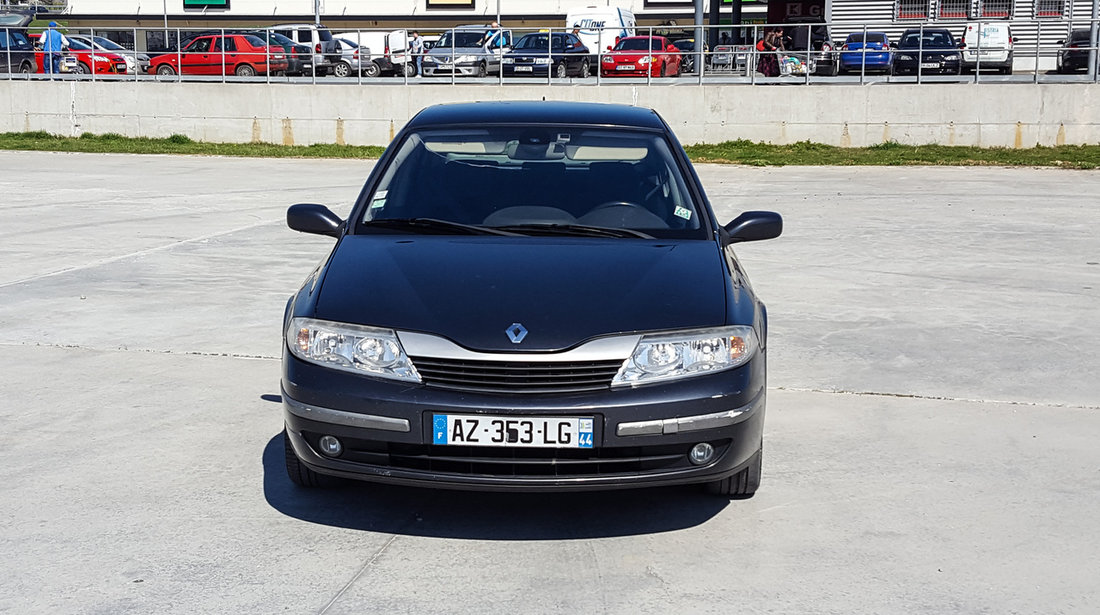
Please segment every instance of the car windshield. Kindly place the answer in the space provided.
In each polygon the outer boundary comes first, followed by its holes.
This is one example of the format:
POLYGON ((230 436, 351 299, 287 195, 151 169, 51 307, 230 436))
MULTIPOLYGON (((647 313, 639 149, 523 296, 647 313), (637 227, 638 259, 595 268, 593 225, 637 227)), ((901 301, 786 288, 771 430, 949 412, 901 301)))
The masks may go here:
POLYGON ((919 48, 930 49, 938 49, 955 48, 955 43, 949 32, 943 31, 926 31, 922 33, 918 32, 908 32, 904 34, 899 44, 901 48, 915 49, 919 48))
POLYGON ((459 48, 480 47, 482 40, 486 33, 485 31, 448 31, 441 36, 438 43, 432 47, 452 48, 451 47, 459 48))
POLYGON ((101 48, 112 51, 127 51, 126 49, 117 43, 106 38, 98 36, 94 38, 95 43, 101 48))
POLYGON ((706 234, 699 210, 666 139, 653 132, 580 126, 504 126, 472 129, 426 130, 409 134, 398 147, 364 206, 360 221, 365 229, 375 228, 381 232, 453 232, 475 228, 534 235, 571 233, 588 236, 705 238, 706 234))
POLYGON ((82 50, 84 51, 91 50, 91 47, 87 44, 81 41, 74 39, 69 39, 69 48, 73 50, 82 50))
POLYGON ((689 40, 680 40, 672 42, 672 44, 682 51, 694 51, 694 42, 689 40))
MULTIPOLYGON (((538 50, 547 51, 547 42, 548 36, 545 34, 529 34, 519 39, 513 48, 517 50, 538 50)), ((560 35, 554 35, 553 40, 554 50, 560 50, 564 49, 564 38, 560 35)))
POLYGON ((629 38, 621 40, 613 49, 624 51, 634 51, 663 50, 660 40, 654 38, 646 37, 644 38, 629 38))

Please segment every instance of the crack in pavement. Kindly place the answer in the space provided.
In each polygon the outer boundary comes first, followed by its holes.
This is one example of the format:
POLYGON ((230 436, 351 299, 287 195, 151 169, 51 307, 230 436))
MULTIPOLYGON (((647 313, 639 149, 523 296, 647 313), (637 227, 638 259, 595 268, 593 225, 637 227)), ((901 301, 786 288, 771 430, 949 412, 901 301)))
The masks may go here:
POLYGON ((350 588, 367 570, 390 546, 398 537, 396 534, 391 536, 384 545, 370 557, 356 573, 337 593, 318 613, 318 615, 324 615, 350 588))

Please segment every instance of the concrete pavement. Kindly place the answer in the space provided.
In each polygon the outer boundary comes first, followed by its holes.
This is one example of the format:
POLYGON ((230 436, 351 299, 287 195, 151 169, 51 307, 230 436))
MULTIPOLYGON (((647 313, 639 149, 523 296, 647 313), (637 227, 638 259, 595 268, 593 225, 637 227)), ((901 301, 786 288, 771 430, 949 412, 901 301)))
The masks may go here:
POLYGON ((331 240, 290 232, 282 220, 288 204, 318 201, 345 215, 371 166, 369 162, 0 152, 0 351, 0 562, 0 612, 492 613, 583 611, 601 613, 1093 613, 1099 606, 1100 537, 1094 526, 1100 499, 1100 382, 1092 375, 1100 361, 1100 242, 1096 241, 1098 173, 1051 170, 975 168, 756 168, 704 165, 699 170, 722 219, 745 209, 776 209, 786 216, 784 237, 737 250, 770 314, 770 385, 763 487, 751 500, 724 502, 686 488, 591 494, 479 494, 353 484, 326 492, 295 489, 283 471, 279 393, 279 324, 285 299, 328 251, 331 240))

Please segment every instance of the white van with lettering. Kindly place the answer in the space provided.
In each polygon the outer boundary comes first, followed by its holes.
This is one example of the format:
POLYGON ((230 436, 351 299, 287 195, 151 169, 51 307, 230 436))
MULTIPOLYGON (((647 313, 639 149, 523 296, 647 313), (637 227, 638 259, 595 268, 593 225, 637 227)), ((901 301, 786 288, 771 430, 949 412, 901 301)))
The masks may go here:
POLYGON ((626 9, 607 6, 589 6, 570 10, 567 14, 565 26, 570 31, 574 31, 588 49, 594 54, 603 53, 613 48, 619 39, 635 35, 636 20, 633 13, 626 9))
POLYGON ((1011 74, 1013 67, 1013 43, 1018 40, 1012 36, 1010 25, 1003 22, 974 22, 966 24, 961 41, 963 70, 996 70, 1006 75, 1011 74))

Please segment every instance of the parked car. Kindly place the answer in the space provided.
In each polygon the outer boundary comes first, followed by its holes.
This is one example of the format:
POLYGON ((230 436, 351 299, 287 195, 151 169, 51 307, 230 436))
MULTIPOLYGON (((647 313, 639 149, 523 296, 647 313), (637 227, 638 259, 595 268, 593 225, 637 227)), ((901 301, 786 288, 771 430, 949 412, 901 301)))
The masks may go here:
POLYGON ((635 106, 540 101, 450 104, 428 107, 407 123, 379 161, 345 221, 321 204, 295 204, 286 213, 290 229, 336 238, 335 246, 286 305, 283 324, 282 396, 286 470, 299 486, 319 486, 330 476, 436 488, 574 490, 700 483, 722 496, 750 497, 760 485, 766 389, 767 317, 732 249, 735 244, 780 236, 783 221, 777 213, 750 211, 723 225, 716 219, 690 161, 666 122, 654 111, 635 106))
MULTIPOLYGON (((80 41, 69 38, 68 50, 64 53, 62 71, 78 74, 89 74, 102 75, 127 74, 127 63, 124 57, 114 53, 94 50, 91 46, 80 41)), ((43 62, 46 54, 38 50, 36 54, 37 72, 45 73, 43 62)))
POLYGON ((861 72, 879 71, 890 72, 893 62, 889 38, 884 32, 850 33, 842 47, 839 59, 841 71, 852 71, 861 72))
POLYGON ((510 49, 512 44, 511 31, 486 25, 467 25, 446 31, 428 53, 424 55, 422 64, 425 76, 455 75, 485 77, 490 74, 499 74, 501 57, 510 49))
POLYGON ((11 73, 22 73, 27 74, 36 72, 36 63, 34 47, 30 39, 23 31, 16 29, 0 28, 0 72, 11 73))
POLYGON ((1056 59, 1056 69, 1058 73, 1067 73, 1088 69, 1089 50, 1091 45, 1090 40, 1091 34, 1089 29, 1078 29, 1072 31, 1069 40, 1061 40, 1056 43, 1062 46, 1056 59))
POLYGON ((203 35, 195 38, 180 52, 159 55, 152 58, 150 71, 159 75, 234 75, 242 77, 250 77, 260 74, 276 73, 287 70, 288 64, 286 56, 281 47, 270 47, 258 36, 251 34, 203 35))
POLYGON ((334 39, 340 54, 340 59, 333 65, 333 74, 337 77, 359 76, 363 71, 361 57, 365 56, 369 57, 369 49, 361 49, 359 45, 352 41, 344 38, 337 37, 334 39))
POLYGON ((364 76, 373 78, 382 75, 403 75, 411 77, 416 75, 416 61, 410 61, 408 31, 403 29, 388 31, 351 31, 333 35, 340 39, 345 39, 358 47, 361 70, 364 76))
POLYGON ((558 78, 564 78, 570 75, 586 77, 590 74, 591 52, 578 37, 570 33, 554 32, 539 32, 526 35, 517 40, 511 51, 504 54, 502 61, 503 76, 543 76, 552 75, 558 78))
POLYGON ((964 70, 987 70, 996 70, 1004 74, 1011 74, 1013 69, 1013 45, 1018 39, 1012 36, 1011 28, 1007 23, 999 22, 966 23, 960 43, 962 51, 962 63, 964 70))
POLYGON ((114 41, 102 36, 72 35, 66 35, 69 40, 77 40, 97 50, 116 54, 121 56, 125 59, 127 73, 147 74, 150 64, 150 56, 124 47, 114 41))
POLYGON ((660 36, 634 36, 621 39, 611 50, 602 56, 600 69, 602 77, 623 76, 645 76, 649 75, 654 77, 679 76, 681 69, 681 53, 667 38, 660 36))
MULTIPOLYGON (((681 73, 695 73, 696 54, 695 41, 691 38, 675 40, 671 42, 681 53, 681 73)), ((704 43, 703 49, 704 67, 709 70, 711 57, 708 46, 704 43)))
POLYGON ((312 67, 318 76, 324 76, 332 72, 334 65, 340 58, 340 54, 333 37, 331 33, 325 26, 312 23, 298 23, 296 24, 281 24, 267 28, 300 44, 308 46, 313 50, 312 67))
POLYGON ((893 55, 892 73, 896 75, 915 74, 919 71, 922 74, 940 74, 959 75, 962 69, 961 56, 958 44, 948 29, 932 28, 919 29, 914 28, 905 30, 898 41, 898 45, 893 55))
POLYGON ((833 43, 829 25, 818 18, 789 19, 784 25, 784 39, 785 55, 797 58, 814 74, 825 76, 836 76, 839 72, 840 66, 839 55, 833 43))

